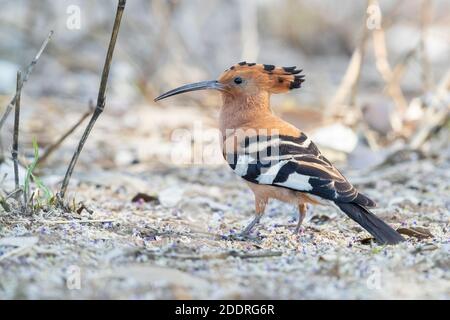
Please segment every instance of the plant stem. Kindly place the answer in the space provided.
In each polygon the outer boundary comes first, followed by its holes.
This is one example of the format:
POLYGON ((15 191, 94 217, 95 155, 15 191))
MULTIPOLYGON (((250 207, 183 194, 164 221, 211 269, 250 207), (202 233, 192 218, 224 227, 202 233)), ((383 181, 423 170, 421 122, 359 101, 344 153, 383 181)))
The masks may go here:
POLYGON ((44 163, 47 158, 61 145, 64 140, 74 132, 84 121, 88 116, 92 113, 93 107, 90 106, 88 111, 85 112, 76 123, 63 134, 58 140, 53 143, 45 150, 43 155, 39 159, 37 164, 44 163))
POLYGON ((16 94, 15 107, 14 129, 13 136, 12 152, 12 157, 14 168, 15 190, 19 189, 18 154, 19 127, 20 119, 20 112, 21 90, 22 76, 21 71, 18 71, 17 74, 16 94))
POLYGON ((52 31, 51 30, 41 46, 38 52, 27 68, 24 76, 16 91, 16 93, 12 99, 7 106, 5 111, 0 120, 0 131, 3 126, 12 109, 15 104, 18 97, 18 93, 22 88, 24 84, 28 79, 28 78, 41 55, 51 38, 54 32, 52 31))
POLYGON ((83 134, 66 172, 58 197, 61 201, 64 198, 70 179, 79 156, 88 137, 97 119, 103 111, 105 106, 105 95, 111 62, 118 33, 123 12, 126 4, 126 0, 119 0, 111 37, 102 74, 102 76, 99 90, 96 107, 92 116, 83 134))

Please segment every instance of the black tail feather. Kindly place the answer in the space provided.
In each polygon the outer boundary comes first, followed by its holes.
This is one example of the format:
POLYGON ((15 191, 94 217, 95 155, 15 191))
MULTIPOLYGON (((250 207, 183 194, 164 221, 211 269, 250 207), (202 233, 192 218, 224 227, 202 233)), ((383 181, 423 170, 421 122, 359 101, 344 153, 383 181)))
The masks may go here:
POLYGON ((367 209, 357 204, 351 203, 342 203, 336 202, 337 206, 352 219, 362 226, 366 230, 381 244, 396 244, 405 240, 401 235, 367 209))

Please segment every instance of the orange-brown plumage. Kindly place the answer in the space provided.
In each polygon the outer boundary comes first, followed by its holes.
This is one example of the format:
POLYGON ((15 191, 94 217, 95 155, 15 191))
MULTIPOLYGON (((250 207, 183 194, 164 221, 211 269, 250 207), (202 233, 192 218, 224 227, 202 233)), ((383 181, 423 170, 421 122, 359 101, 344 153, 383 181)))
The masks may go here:
POLYGON ((256 217, 246 228, 242 234, 248 234, 264 213, 267 202, 271 198, 295 204, 299 210, 299 221, 296 229, 297 233, 306 213, 306 204, 331 204, 336 206, 368 231, 381 243, 393 244, 404 240, 399 234, 367 209, 375 206, 375 202, 357 191, 346 179, 320 152, 315 144, 299 129, 278 117, 270 109, 270 94, 287 92, 292 89, 300 88, 304 78, 295 67, 277 67, 269 65, 242 62, 226 70, 217 80, 186 85, 170 91, 155 99, 159 100, 175 94, 204 89, 216 89, 222 93, 223 102, 219 118, 224 157, 234 172, 245 180, 255 195, 256 217))

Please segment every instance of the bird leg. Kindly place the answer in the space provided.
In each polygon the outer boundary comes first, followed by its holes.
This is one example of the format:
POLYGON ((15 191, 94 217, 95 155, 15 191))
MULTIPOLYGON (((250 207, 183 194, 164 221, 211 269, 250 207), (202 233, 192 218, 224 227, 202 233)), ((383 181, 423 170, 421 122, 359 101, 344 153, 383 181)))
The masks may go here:
POLYGON ((248 236, 251 231, 256 224, 258 224, 261 218, 264 213, 265 209, 268 199, 266 198, 262 198, 255 195, 255 209, 256 213, 254 218, 247 226, 243 231, 240 236, 248 236))
POLYGON ((299 215, 298 222, 296 227, 294 231, 295 234, 298 234, 300 231, 301 225, 306 215, 307 211, 307 205, 306 203, 302 203, 298 205, 299 215))
POLYGON ((256 224, 258 224, 261 218, 261 215, 255 215, 254 219, 250 222, 242 232, 241 235, 246 236, 248 235, 256 224))

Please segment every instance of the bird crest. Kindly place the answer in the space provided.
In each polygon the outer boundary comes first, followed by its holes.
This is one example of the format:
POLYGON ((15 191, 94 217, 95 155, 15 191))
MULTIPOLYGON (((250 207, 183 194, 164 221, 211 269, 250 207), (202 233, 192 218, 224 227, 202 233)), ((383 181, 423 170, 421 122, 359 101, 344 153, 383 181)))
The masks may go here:
POLYGON ((223 73, 219 79, 219 82, 224 83, 244 79, 253 79, 259 87, 263 88, 272 93, 280 93, 287 92, 290 90, 300 88, 302 83, 305 81, 304 77, 301 73, 303 69, 296 69, 296 67, 279 67, 272 65, 264 64, 248 63, 244 61, 232 66, 223 73))

